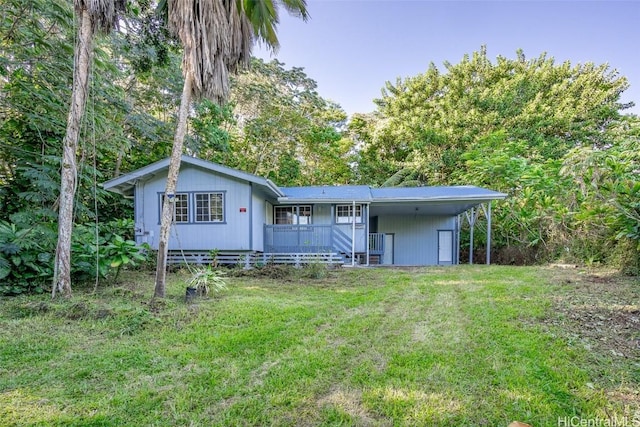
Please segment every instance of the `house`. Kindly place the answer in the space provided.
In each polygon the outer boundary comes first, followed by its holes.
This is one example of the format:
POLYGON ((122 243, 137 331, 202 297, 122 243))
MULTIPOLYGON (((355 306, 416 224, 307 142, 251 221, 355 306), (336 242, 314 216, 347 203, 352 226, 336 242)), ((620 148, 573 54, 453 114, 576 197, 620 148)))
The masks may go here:
MULTIPOLYGON (((372 188, 364 185, 337 186, 279 187, 270 180, 204 160, 184 155, 182 159, 176 194, 172 196, 174 207, 174 220, 169 243, 170 259, 206 262, 214 249, 221 260, 246 261, 272 260, 290 262, 312 256, 334 262, 397 265, 431 265, 459 263, 459 232, 462 220, 468 220, 473 229, 480 210, 484 211, 489 231, 491 227, 491 201, 506 198, 505 194, 473 186, 372 188)), ((162 206, 169 163, 169 158, 103 183, 104 188, 134 199, 135 239, 138 244, 146 243, 157 250, 162 206)))

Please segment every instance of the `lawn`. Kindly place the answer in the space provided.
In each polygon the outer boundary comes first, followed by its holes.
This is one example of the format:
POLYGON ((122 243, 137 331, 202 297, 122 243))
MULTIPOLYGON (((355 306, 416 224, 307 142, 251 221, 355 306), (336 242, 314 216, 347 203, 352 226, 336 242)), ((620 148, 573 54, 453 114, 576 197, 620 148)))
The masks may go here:
POLYGON ((514 419, 538 426, 558 426, 560 421, 626 419, 629 425, 640 425, 640 285, 636 279, 615 277, 602 271, 545 267, 460 266, 448 268, 394 269, 341 269, 321 279, 236 277, 228 279, 229 290, 187 305, 184 301, 185 273, 171 274, 166 301, 150 304, 153 277, 148 273, 128 273, 120 285, 101 288, 97 294, 77 289, 72 301, 51 301, 46 295, 0 299, 0 425, 92 426, 349 425, 505 426, 514 419))

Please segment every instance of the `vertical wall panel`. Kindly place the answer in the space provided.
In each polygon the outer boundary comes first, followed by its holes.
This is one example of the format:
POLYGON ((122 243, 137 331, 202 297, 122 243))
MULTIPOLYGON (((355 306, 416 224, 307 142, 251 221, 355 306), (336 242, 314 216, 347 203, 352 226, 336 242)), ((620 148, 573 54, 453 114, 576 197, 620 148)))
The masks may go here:
MULTIPOLYGON (((190 192, 190 208, 191 222, 187 224, 175 224, 172 229, 169 245, 169 249, 174 250, 180 249, 187 250, 250 250, 250 213, 251 189, 247 182, 215 174, 190 165, 182 165, 178 179, 177 192, 190 192), (224 192, 225 196, 224 209, 224 223, 195 223, 195 202, 193 192, 224 192), (247 211, 241 213, 241 207, 247 211)), ((145 231, 150 245, 157 249, 160 224, 160 194, 164 192, 166 183, 166 172, 154 176, 151 180, 144 183, 143 190, 143 199, 141 203, 143 210, 145 231)))
POLYGON ((438 230, 455 230, 455 218, 445 217, 419 216, 379 216, 378 223, 378 233, 394 233, 394 265, 436 265, 438 261, 438 230))

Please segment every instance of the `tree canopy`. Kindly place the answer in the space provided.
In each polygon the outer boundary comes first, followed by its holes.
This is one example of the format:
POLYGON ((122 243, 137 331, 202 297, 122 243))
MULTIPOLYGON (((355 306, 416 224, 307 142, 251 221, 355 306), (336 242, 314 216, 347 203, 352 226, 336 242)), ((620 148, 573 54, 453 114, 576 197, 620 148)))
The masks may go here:
POLYGON ((483 47, 455 64, 445 63, 442 71, 433 62, 425 73, 386 84, 373 115, 356 115, 350 123, 350 132, 363 146, 358 164, 359 180, 389 185, 479 185, 507 193, 510 197, 495 210, 498 225, 496 244, 503 249, 515 247, 526 252, 529 260, 566 257, 597 262, 628 252, 627 239, 637 242, 638 210, 632 199, 637 196, 638 172, 638 117, 622 114, 630 105, 620 103, 620 95, 628 86, 627 79, 605 65, 557 63, 545 54, 533 59, 526 59, 522 50, 512 59, 500 56, 492 63, 483 47))

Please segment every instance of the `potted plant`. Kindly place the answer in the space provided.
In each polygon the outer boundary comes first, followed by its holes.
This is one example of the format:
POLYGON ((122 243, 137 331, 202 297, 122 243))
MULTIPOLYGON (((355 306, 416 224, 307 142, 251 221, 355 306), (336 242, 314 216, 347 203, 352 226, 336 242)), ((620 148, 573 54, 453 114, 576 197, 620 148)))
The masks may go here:
POLYGON ((187 302, 193 300, 196 296, 203 297, 208 295, 211 289, 212 291, 217 292, 227 289, 226 283, 224 277, 225 276, 224 272, 216 269, 212 269, 211 266, 201 266, 192 271, 192 275, 187 284, 186 298, 187 302))

